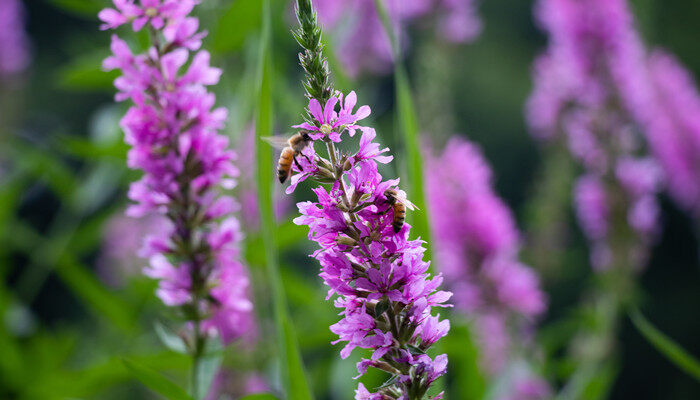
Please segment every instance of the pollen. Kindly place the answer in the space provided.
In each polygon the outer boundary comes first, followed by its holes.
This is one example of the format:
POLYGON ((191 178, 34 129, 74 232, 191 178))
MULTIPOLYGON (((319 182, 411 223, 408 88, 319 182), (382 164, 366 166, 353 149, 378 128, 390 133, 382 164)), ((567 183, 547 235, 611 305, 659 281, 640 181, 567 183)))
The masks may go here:
POLYGON ((144 14, 148 17, 152 18, 158 15, 158 11, 156 8, 152 7, 148 8, 147 7, 144 11, 144 14))
POLYGON ((326 135, 331 133, 332 131, 332 126, 326 123, 327 124, 323 124, 320 129, 322 133, 326 134, 326 135))

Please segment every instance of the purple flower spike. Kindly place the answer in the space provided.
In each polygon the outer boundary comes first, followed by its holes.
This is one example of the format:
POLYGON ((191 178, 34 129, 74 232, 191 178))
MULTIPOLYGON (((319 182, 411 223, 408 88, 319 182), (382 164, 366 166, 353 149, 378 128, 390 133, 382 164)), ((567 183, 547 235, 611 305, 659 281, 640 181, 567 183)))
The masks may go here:
MULTIPOLYGON (((224 125, 227 110, 215 107, 215 97, 205 88, 218 82, 222 71, 210 66, 209 52, 199 50, 204 33, 198 31, 199 21, 188 16, 197 0, 114 0, 115 9, 104 9, 99 16, 104 22, 103 30, 131 23, 134 30, 147 29, 160 40, 142 54, 133 54, 126 42, 114 34, 111 45, 112 55, 103 61, 105 70, 119 69, 123 74, 114 81, 118 91, 116 100, 131 100, 133 104, 121 121, 126 143, 131 146, 128 155, 128 167, 143 171, 143 177, 130 186, 129 198, 135 202, 126 213, 135 217, 159 215, 168 220, 168 226, 147 238, 142 254, 150 258, 149 266, 143 272, 158 281, 157 295, 166 305, 178 308, 190 323, 192 342, 201 347, 205 339, 218 336, 225 344, 252 332, 253 320, 246 267, 240 261, 239 243, 242 237, 238 221, 230 215, 240 208, 233 198, 219 192, 234 187, 238 171, 231 162, 237 157, 228 147, 228 139, 218 132, 224 125)), ((191 348, 195 357, 202 352, 202 348, 191 348)))
POLYGON ((391 393, 425 393, 430 385, 446 371, 447 357, 442 355, 432 358, 424 353, 449 331, 449 322, 431 314, 433 307, 446 307, 451 293, 438 290, 443 277, 431 277, 427 272, 430 263, 422 259, 425 249, 421 240, 409 240, 410 225, 403 223, 403 214, 396 214, 414 208, 398 186, 399 180, 384 180, 378 171, 377 164, 390 162, 393 158, 375 142, 376 132, 372 128, 357 126, 356 122, 370 115, 369 107, 364 106, 353 112, 357 100, 355 92, 345 96, 338 93, 327 102, 323 109, 318 101, 311 99, 307 112, 316 120, 317 125, 303 124, 295 126, 313 132, 311 137, 328 143, 330 161, 315 152, 313 144, 309 145, 299 158, 302 168, 294 167, 295 174, 287 191, 292 192, 298 183, 309 178, 329 184, 329 188, 315 187, 316 200, 298 203, 300 215, 294 223, 309 226, 309 238, 320 246, 312 256, 321 263, 320 277, 329 288, 328 298, 336 297, 335 304, 343 318, 329 329, 339 337, 334 343, 346 343, 340 352, 341 358, 347 358, 357 347, 372 350, 371 358, 357 364, 360 377, 371 367, 381 369, 394 375, 394 382, 378 393, 371 393, 361 384, 356 393, 357 399, 396 399, 391 393), (345 130, 351 135, 356 128, 362 131, 358 151, 353 154, 339 153, 332 144, 340 141, 345 130))
MULTIPOLYGON (((546 310, 546 298, 539 286, 539 279, 533 269, 517 261, 519 235, 512 213, 493 189, 491 170, 478 147, 463 139, 454 136, 446 145, 443 154, 437 157, 430 155, 425 169, 432 235, 437 263, 445 276, 448 288, 455 293, 455 308, 474 322, 482 347, 482 366, 493 375, 502 372, 508 363, 516 359, 515 346, 523 342, 521 338, 530 330, 536 318, 546 310)), ((433 321, 427 324, 429 337, 440 336, 442 329, 433 321)))
MULTIPOLYGON (((682 100, 667 109, 664 98, 678 98, 682 88, 676 86, 670 97, 664 95, 664 89, 671 79, 654 82, 655 58, 648 62, 645 48, 635 28, 633 18, 625 0, 541 0, 537 3, 536 14, 540 23, 550 36, 549 47, 535 64, 534 73, 535 88, 527 104, 527 116, 533 135, 549 141, 561 133, 574 159, 580 162, 586 171, 575 186, 575 203, 580 224, 591 245, 591 263, 599 270, 607 269, 614 263, 625 268, 639 269, 658 230, 659 218, 656 194, 664 185, 658 162, 645 155, 644 137, 636 132, 644 132, 662 165, 674 163, 672 172, 667 168, 669 180, 679 177, 690 191, 699 186, 690 180, 684 151, 668 150, 678 146, 674 139, 684 128, 674 125, 674 113, 689 102, 682 100), (625 232, 618 238, 610 237, 611 232, 625 232), (611 217, 626 214, 626 220, 611 217)), ((673 185, 672 192, 678 193, 677 185, 673 185)))

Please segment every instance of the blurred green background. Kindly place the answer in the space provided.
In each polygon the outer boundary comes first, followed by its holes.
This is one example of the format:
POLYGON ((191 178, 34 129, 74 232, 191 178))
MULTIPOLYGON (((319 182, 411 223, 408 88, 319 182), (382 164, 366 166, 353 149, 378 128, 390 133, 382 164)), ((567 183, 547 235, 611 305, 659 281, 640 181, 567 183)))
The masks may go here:
MULTIPOLYGON (((106 280, 99 267, 106 246, 105 231, 113 217, 124 211, 127 184, 139 175, 125 168, 125 149, 117 123, 126 106, 113 102, 112 74, 101 72, 100 62, 108 53, 109 34, 98 30, 96 14, 107 2, 99 0, 25 0, 34 61, 28 71, 0 89, 0 157, 9 168, 0 175, 0 275, 0 309, 5 313, 0 339, 0 399, 59 398, 151 398, 155 396, 133 381, 122 365, 121 357, 134 359, 177 378, 186 373, 188 358, 166 350, 152 333, 154 320, 168 320, 167 310, 153 296, 154 283, 133 274, 117 282, 106 280)), ((543 178, 544 153, 528 134, 523 117, 523 105, 531 88, 530 65, 547 41, 533 23, 531 1, 483 0, 480 10, 486 27, 481 37, 470 45, 436 45, 431 31, 413 30, 406 60, 423 131, 437 140, 456 132, 481 145, 495 172, 497 190, 515 211, 526 239, 538 228, 535 194, 543 178)), ((690 218, 663 197, 663 233, 641 278, 640 303, 646 317, 692 354, 700 354, 700 270, 697 233, 690 218)), ((325 291, 316 275, 318 266, 305 256, 312 250, 305 231, 284 220, 280 232, 283 277, 309 376, 318 399, 348 399, 354 389, 354 360, 340 361, 327 326, 337 320, 331 303, 323 301, 325 291)), ((258 0, 205 0, 197 12, 210 34, 203 45, 214 54, 213 64, 225 68, 222 82, 216 88, 219 103, 231 111, 227 133, 237 142, 252 120, 255 68, 261 23, 258 0)), ((618 338, 619 374, 608 396, 613 399, 688 399, 700 397, 700 384, 677 369, 644 340, 628 320, 623 320, 618 338)), ((636 0, 631 2, 646 43, 670 49, 700 78, 700 2, 693 0, 636 0)), ((592 279, 586 245, 569 210, 566 220, 566 252, 542 273, 551 308, 541 324, 544 331, 571 315, 592 279)), ((295 44, 289 32, 293 20, 291 9, 277 0, 273 14, 277 129, 284 132, 304 106, 295 44)), ((401 150, 392 134, 393 84, 392 76, 366 77, 338 79, 340 89, 357 88, 362 102, 370 105, 383 141, 401 150)), ((263 373, 273 372, 272 355, 263 346, 251 355, 228 351, 225 363, 235 376, 256 369, 263 373)), ((255 282, 264 279, 258 234, 251 230, 246 241, 246 254, 255 282)), ((257 288, 256 305, 262 314, 268 307, 264 287, 257 288)), ((537 270, 539 257, 525 251, 526 260, 537 270)), ((260 328, 263 342, 271 330, 265 319, 260 328)), ((135 258, 125 262, 137 271, 141 262, 135 258)), ((556 368, 549 366, 547 376, 557 378, 556 368)))

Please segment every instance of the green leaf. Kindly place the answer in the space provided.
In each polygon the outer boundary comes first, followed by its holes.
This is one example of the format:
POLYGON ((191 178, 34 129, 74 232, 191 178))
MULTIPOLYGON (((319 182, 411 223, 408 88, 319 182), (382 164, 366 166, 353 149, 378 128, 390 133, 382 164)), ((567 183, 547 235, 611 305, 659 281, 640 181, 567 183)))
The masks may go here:
POLYGON ((453 398, 457 399, 472 400, 480 400, 485 398, 486 388, 486 381, 481 369, 480 360, 479 347, 475 339, 471 325, 467 323, 462 319, 454 316, 451 320, 451 325, 450 334, 445 337, 441 342, 439 351, 447 353, 449 358, 450 366, 448 373, 451 377, 450 381, 453 382, 449 392, 453 398))
POLYGON ((194 400, 187 393, 186 391, 158 372, 135 362, 131 360, 124 359, 123 363, 132 375, 132 377, 138 380, 150 389, 170 400, 194 400))
POLYGON ((259 59, 259 86, 257 96, 256 135, 256 157, 257 161, 256 182, 258 193, 258 202, 261 218, 261 233, 265 250, 265 262, 270 286, 275 319, 278 348, 282 368, 281 376, 287 398, 297 400, 311 399, 312 395, 305 374, 302 359, 293 325, 288 315, 285 291, 280 277, 277 241, 274 228, 276 227, 273 209, 273 186, 275 182, 273 170, 274 161, 271 148, 262 142, 261 137, 272 135, 274 118, 272 96, 273 73, 271 55, 271 37, 270 0, 263 0, 262 5, 262 14, 263 18, 259 59))
POLYGON ((259 394, 254 394, 245 396, 240 399, 241 400, 278 400, 277 397, 273 396, 272 394, 264 393, 257 393, 259 394))
POLYGON ((638 309, 633 309, 629 314, 630 319, 645 339, 651 344, 670 361, 679 368, 700 382, 700 362, 671 339, 651 324, 641 313, 638 309))
POLYGON ((130 311, 131 307, 118 297, 101 283, 97 279, 89 270, 70 255, 66 254, 58 260, 56 272, 59 277, 86 306, 91 309, 99 317, 105 317, 109 320, 116 326, 126 332, 131 331, 135 328, 135 321, 130 311))
POLYGON ((380 318, 389 308, 391 304, 388 298, 384 297, 381 301, 376 304, 374 313, 376 318, 380 318))
POLYGON ((61 67, 57 72, 57 78, 58 86, 63 89, 79 91, 113 91, 113 82, 119 75, 119 71, 105 71, 101 69, 102 61, 107 55, 104 51, 99 50, 94 52, 83 55, 71 61, 66 65, 61 67))
POLYGON ((232 2, 231 6, 226 10, 220 18, 216 27, 211 34, 212 45, 211 46, 214 52, 228 52, 242 49, 246 39, 259 27, 261 20, 261 9, 259 0, 237 0, 232 2))
POLYGON ((183 354, 187 354, 188 352, 187 348, 182 338, 175 333, 172 329, 157 321, 154 324, 154 329, 158 337, 161 341, 165 347, 175 352, 183 354))
POLYGON ((107 3, 101 0, 49 0, 54 6, 73 15, 86 18, 91 20, 95 20, 99 12, 107 3))

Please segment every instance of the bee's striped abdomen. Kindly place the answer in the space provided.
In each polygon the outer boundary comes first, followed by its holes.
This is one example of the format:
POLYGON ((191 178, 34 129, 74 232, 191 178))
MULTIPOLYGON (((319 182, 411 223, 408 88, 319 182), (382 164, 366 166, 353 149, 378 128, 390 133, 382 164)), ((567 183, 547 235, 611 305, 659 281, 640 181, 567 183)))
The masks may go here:
POLYGON ((406 208, 404 204, 400 202, 395 202, 393 205, 393 219, 392 226, 395 233, 397 233, 400 231, 404 224, 406 213, 406 208))
POLYGON ((294 155, 294 151, 289 147, 283 149, 278 162, 278 178, 281 184, 286 181, 290 174, 294 155))

